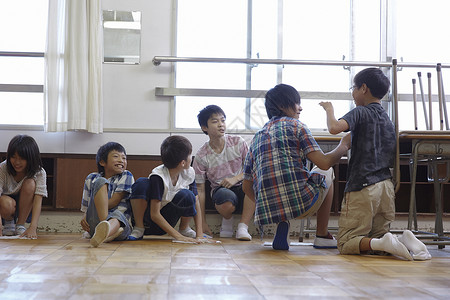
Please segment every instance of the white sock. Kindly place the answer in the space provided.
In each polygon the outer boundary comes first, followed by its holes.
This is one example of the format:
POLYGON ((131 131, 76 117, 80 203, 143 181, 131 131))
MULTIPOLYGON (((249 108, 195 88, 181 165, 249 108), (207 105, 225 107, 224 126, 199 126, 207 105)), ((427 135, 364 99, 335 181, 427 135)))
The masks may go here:
POLYGON ((370 243, 370 245, 373 250, 384 251, 398 256, 404 258, 408 260, 413 260, 413 259, 407 248, 399 241, 397 237, 388 232, 383 237, 379 239, 373 238, 370 243))
POLYGON ((141 227, 134 226, 131 234, 129 235, 135 237, 137 239, 142 238, 144 234, 145 228, 141 228, 141 227))
POLYGON ((233 230, 233 226, 234 220, 233 216, 229 219, 227 219, 223 218, 222 221, 221 227, 221 231, 228 231, 232 232, 233 230))
POLYGON ((426 245, 422 242, 416 238, 412 232, 408 230, 405 230, 402 235, 398 237, 398 240, 406 246, 408 250, 412 251, 412 256, 414 260, 426 260, 431 259, 431 256, 427 249, 426 245))

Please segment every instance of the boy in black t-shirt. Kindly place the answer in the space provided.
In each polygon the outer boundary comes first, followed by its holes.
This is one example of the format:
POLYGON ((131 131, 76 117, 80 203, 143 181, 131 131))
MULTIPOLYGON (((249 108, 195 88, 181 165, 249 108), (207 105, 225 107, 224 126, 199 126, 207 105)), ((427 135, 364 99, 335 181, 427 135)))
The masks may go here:
POLYGON ((396 136, 394 126, 381 104, 381 100, 389 90, 390 84, 389 80, 379 68, 368 68, 361 71, 355 76, 352 94, 356 107, 338 120, 334 116, 334 110, 331 102, 321 102, 320 104, 327 113, 327 128, 332 135, 351 130, 351 156, 348 167, 347 176, 347 182, 339 220, 338 247, 341 254, 358 254, 369 251, 383 251, 399 256, 408 260, 423 260, 432 258, 424 244, 417 239, 410 231, 405 231, 402 236, 398 237, 389 233, 390 225, 395 217, 395 195, 390 168, 393 167, 396 145, 396 136))

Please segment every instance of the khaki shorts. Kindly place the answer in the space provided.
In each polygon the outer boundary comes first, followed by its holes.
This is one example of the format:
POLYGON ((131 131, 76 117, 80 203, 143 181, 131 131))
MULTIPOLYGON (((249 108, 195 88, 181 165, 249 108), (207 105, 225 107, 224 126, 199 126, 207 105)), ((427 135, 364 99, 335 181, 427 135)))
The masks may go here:
POLYGON ((300 219, 312 216, 314 214, 319 210, 325 198, 328 193, 330 186, 332 185, 335 178, 333 168, 329 168, 328 170, 324 170, 320 169, 316 166, 311 170, 311 173, 318 173, 325 176, 325 180, 327 187, 328 188, 320 187, 319 189, 319 193, 318 198, 316 201, 305 213, 295 219, 300 219))
POLYGON ((365 237, 374 238, 380 238, 389 231, 391 222, 395 219, 395 194, 393 184, 391 178, 366 187, 359 191, 345 193, 341 208, 339 223, 339 229, 337 238, 338 242, 338 249, 341 254, 360 254, 359 246, 361 239, 365 237))

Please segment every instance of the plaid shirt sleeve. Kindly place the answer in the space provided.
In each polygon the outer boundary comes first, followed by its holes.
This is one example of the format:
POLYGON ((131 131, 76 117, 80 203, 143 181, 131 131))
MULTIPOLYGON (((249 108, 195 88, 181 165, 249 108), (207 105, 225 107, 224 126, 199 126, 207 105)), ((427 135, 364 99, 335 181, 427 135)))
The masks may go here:
POLYGON ((86 212, 89 204, 90 199, 91 189, 92 184, 99 175, 100 177, 100 174, 96 173, 91 173, 86 177, 84 185, 82 198, 81 205, 81 210, 82 212, 86 212))
POLYGON ((134 182, 134 178, 132 174, 132 173, 127 170, 120 174, 119 174, 115 181, 116 181, 112 188, 110 192, 109 198, 111 198, 112 194, 116 192, 125 192, 128 194, 126 198, 124 198, 125 200, 130 198, 131 192, 131 188, 134 182))

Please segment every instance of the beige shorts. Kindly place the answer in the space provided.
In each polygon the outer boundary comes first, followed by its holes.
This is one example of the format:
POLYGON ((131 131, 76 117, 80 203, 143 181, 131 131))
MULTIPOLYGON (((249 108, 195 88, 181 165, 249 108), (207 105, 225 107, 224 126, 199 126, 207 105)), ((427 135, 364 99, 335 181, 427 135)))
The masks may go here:
POLYGON ((311 171, 311 173, 318 173, 325 176, 325 180, 327 187, 328 188, 320 187, 319 190, 319 194, 318 198, 314 204, 305 213, 298 217, 296 218, 299 219, 305 218, 311 216, 317 212, 321 206, 325 198, 328 193, 330 186, 332 185, 335 178, 333 168, 329 168, 328 170, 323 170, 319 168, 315 165, 311 171))
POLYGON ((392 180, 388 179, 369 186, 359 191, 345 193, 341 208, 339 223, 339 229, 337 238, 338 242, 338 249, 341 254, 360 254, 359 245, 362 237, 379 238, 390 230, 390 225, 395 217, 395 194, 392 180))

